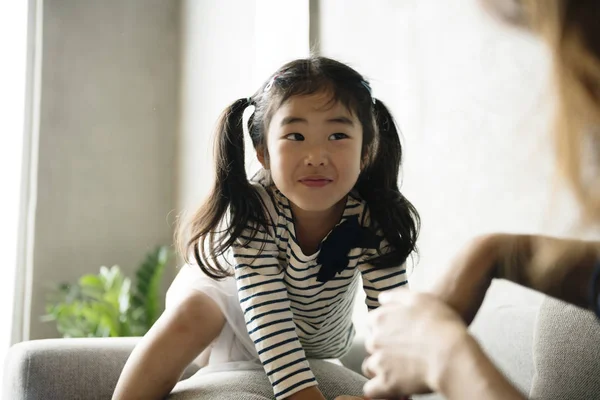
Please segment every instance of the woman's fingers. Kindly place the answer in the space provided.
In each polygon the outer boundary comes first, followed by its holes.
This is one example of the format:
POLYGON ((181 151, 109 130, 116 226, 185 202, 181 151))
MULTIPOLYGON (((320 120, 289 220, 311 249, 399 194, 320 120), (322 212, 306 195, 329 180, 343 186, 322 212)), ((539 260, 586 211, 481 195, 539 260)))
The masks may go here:
POLYGON ((364 393, 368 398, 379 399, 392 398, 396 398, 400 396, 400 393, 395 393, 389 390, 382 377, 377 375, 376 377, 366 382, 363 388, 364 393))
POLYGON ((376 370, 378 364, 378 360, 377 359, 378 355, 374 354, 373 354, 365 358, 365 359, 362 364, 362 371, 363 373, 366 377, 371 378, 375 376, 377 371, 376 370))
POLYGON ((431 372, 438 369, 437 363, 444 362, 443 357, 448 353, 446 348, 454 337, 458 337, 466 328, 457 313, 433 295, 402 289, 393 292, 379 308, 369 313, 368 318, 369 331, 365 339, 365 347, 370 356, 363 362, 362 369, 365 376, 372 379, 365 387, 365 395, 374 398, 397 398, 408 393, 413 394, 426 392, 432 387, 430 382, 431 372))
POLYGON ((410 289, 403 287, 395 289, 386 291, 379 294, 378 299, 381 304, 387 304, 395 302, 399 302, 406 299, 410 292, 410 289))

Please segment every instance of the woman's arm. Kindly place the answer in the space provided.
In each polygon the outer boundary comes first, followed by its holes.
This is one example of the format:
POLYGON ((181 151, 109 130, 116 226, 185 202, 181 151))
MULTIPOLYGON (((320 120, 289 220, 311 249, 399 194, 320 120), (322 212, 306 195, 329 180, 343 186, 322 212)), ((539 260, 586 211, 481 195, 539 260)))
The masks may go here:
POLYGON ((594 266, 598 258, 600 243, 531 235, 492 234, 475 238, 457 256, 446 271, 439 276, 433 286, 429 291, 456 310, 463 318, 467 324, 471 322, 478 310, 493 278, 505 279, 587 309, 590 305, 589 292, 594 266))
POLYGON ((382 293, 379 297, 382 307, 370 313, 371 329, 366 345, 371 356, 364 363, 365 374, 374 378, 365 386, 366 394, 373 397, 386 397, 420 393, 427 389, 444 393, 448 399, 482 398, 489 399, 523 399, 521 395, 494 366, 468 332, 463 320, 469 323, 476 313, 493 278, 503 278, 580 306, 590 307, 588 294, 600 243, 527 235, 494 234, 477 238, 459 254, 445 274, 441 276, 431 294, 418 293, 401 289, 382 293))
POLYGON ((600 242, 595 242, 530 235, 497 235, 490 239, 496 242, 497 262, 497 267, 494 271, 493 276, 511 281, 584 308, 590 308, 589 289, 595 264, 600 253, 600 242))
POLYGON ((452 359, 447 362, 446 366, 436 378, 433 386, 449 400, 458 399, 516 400, 524 400, 523 395, 512 386, 504 376, 500 373, 483 352, 479 345, 471 335, 465 335, 450 354, 452 359))

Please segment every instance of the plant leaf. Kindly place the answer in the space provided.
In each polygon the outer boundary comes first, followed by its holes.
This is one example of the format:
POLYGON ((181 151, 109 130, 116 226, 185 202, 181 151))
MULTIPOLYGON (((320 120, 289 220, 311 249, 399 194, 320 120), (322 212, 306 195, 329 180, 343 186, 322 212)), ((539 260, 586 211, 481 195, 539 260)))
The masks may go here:
POLYGON ((96 275, 95 275, 90 274, 82 276, 79 280, 79 285, 92 288, 96 288, 100 289, 103 287, 103 283, 100 277, 96 275))
POLYGON ((165 269, 170 257, 170 252, 167 246, 159 246, 153 252, 149 253, 144 261, 139 268, 136 274, 137 280, 134 295, 132 299, 132 304, 136 307, 142 307, 144 310, 144 322, 148 330, 157 319, 160 313, 160 286, 165 269))
POLYGON ((156 320, 160 311, 161 297, 159 291, 162 277, 170 256, 169 247, 163 246, 148 254, 136 273, 136 285, 132 286, 132 280, 124 275, 117 265, 111 267, 101 266, 98 274, 88 274, 81 277, 75 284, 63 283, 57 285, 49 295, 46 306, 46 314, 41 317, 43 321, 53 321, 58 331, 65 337, 101 337, 130 335, 141 336, 145 334, 156 320))

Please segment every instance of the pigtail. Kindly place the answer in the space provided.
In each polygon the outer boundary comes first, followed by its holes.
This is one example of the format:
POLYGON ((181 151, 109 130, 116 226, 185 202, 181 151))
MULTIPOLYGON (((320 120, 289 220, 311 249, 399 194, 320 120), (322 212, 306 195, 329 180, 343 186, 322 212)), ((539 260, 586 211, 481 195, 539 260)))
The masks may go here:
POLYGON ((373 107, 375 116, 376 128, 379 132, 375 154, 368 164, 359 178, 356 187, 360 195, 368 204, 371 217, 377 228, 381 230, 393 250, 379 256, 371 261, 374 266, 384 268, 400 265, 404 263, 412 252, 416 250, 416 245, 420 224, 420 218, 416 209, 401 193, 398 186, 398 180, 402 158, 402 149, 398 132, 395 121, 387 108, 380 100, 375 99, 373 107))
MULTIPOLYGON (((220 264, 218 260, 240 237, 245 229, 253 222, 255 228, 264 227, 266 232, 266 218, 260 196, 248 180, 245 168, 245 161, 243 127, 243 112, 251 103, 249 99, 239 99, 227 108, 221 115, 217 123, 215 145, 216 178, 209 197, 192 218, 189 228, 191 237, 180 250, 185 260, 189 262, 190 253, 206 275, 214 279, 221 279, 232 275, 231 271, 220 264)), ((179 237, 181 238, 184 232, 180 230, 179 237)))

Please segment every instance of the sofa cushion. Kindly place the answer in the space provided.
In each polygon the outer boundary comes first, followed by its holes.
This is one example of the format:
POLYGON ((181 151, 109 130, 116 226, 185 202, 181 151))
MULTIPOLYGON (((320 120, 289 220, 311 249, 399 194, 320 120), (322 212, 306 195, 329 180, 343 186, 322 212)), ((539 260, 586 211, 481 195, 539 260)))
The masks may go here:
MULTIPOLYGON (((205 373, 201 371, 190 378, 178 383, 167 400, 270 400, 274 398, 272 387, 263 370, 252 370, 250 371, 225 371, 205 373)), ((319 383, 319 387, 326 399, 332 400, 341 395, 349 395, 362 396, 362 388, 367 379, 347 368, 322 360, 309 360, 312 371, 319 383)))
POLYGON ((534 337, 534 350, 533 354, 535 371, 530 396, 533 400, 552 399, 586 400, 600 398, 600 324, 593 313, 551 298, 546 298, 542 304, 538 317, 534 337))

